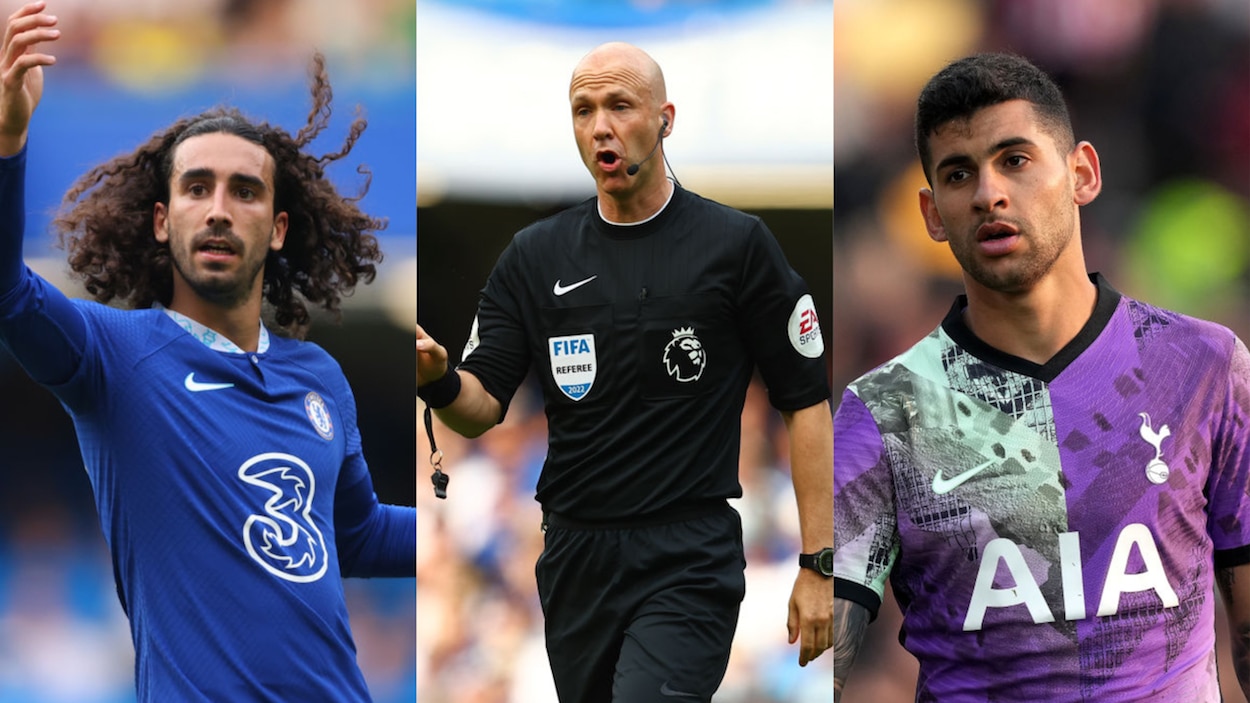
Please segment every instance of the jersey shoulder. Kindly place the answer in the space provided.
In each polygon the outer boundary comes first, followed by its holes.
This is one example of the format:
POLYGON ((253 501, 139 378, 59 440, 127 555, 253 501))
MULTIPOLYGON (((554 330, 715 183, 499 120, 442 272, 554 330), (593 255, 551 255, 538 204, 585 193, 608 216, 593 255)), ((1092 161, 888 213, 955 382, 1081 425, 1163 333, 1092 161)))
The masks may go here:
POLYGON ((679 188, 674 198, 680 212, 694 218, 698 221, 713 225, 710 229, 717 231, 719 235, 736 233, 743 237, 771 235, 761 217, 742 211, 692 192, 679 188))
POLYGON ((315 373, 326 381, 343 378, 343 373, 340 365, 337 360, 322 347, 315 342, 290 338, 270 333, 270 355, 279 355, 290 363, 295 364, 315 373))
POLYGON ((597 213, 596 198, 591 197, 573 206, 538 220, 517 231, 510 244, 510 248, 527 250, 534 249, 558 249, 567 245, 568 240, 577 233, 582 225, 597 213))
POLYGON ((1154 348, 1175 349, 1179 351, 1195 351, 1199 348, 1204 348, 1208 351, 1222 351, 1225 359, 1237 343, 1236 333, 1224 325, 1167 309, 1127 296, 1122 296, 1121 306, 1131 328, 1137 345, 1144 351, 1154 348))
POLYGON ((901 385, 910 384, 913 378, 922 377, 944 383, 946 377, 942 370, 943 355, 948 354, 958 345, 949 338, 940 326, 898 355, 861 375, 848 385, 848 389, 862 400, 883 395, 897 393, 901 385))

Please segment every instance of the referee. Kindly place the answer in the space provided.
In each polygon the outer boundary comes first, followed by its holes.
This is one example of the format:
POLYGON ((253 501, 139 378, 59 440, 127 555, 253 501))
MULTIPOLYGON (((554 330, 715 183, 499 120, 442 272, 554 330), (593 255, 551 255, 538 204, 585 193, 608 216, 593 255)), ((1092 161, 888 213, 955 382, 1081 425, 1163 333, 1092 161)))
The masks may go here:
POLYGON ((741 411, 753 371, 757 366, 788 429, 802 540, 787 622, 790 642, 800 642, 799 663, 805 665, 830 646, 832 638, 832 424, 823 343, 812 298, 762 221, 686 191, 665 176, 662 140, 675 126, 675 106, 667 100, 662 70, 648 54, 629 44, 608 43, 589 52, 574 69, 569 93, 575 138, 584 164, 596 182, 597 196, 520 231, 500 257, 485 286, 462 360, 451 369, 446 349, 417 327, 418 393, 451 429, 474 438, 501 421, 516 390, 530 371, 541 382, 549 428, 549 450, 536 490, 544 514, 545 546, 536 569, 551 667, 561 703, 678 699, 709 701, 724 677, 745 585, 741 521, 726 499, 742 496, 738 475, 741 411))

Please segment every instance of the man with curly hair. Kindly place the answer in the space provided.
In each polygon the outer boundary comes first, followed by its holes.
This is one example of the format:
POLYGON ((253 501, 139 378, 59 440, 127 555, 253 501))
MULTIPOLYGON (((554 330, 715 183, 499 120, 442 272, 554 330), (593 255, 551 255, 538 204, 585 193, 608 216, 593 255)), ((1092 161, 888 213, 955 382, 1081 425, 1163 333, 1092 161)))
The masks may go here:
POLYGON ((373 233, 386 224, 365 214, 323 177, 324 166, 348 154, 366 124, 357 118, 341 151, 317 159, 301 151, 328 123, 331 93, 320 56, 314 62, 313 107, 306 126, 295 136, 224 107, 177 122, 131 153, 89 171, 68 193, 55 223, 74 270, 96 301, 71 300, 22 264, 26 144, 31 118, 43 92, 43 68, 56 62, 42 47, 61 36, 43 1, 28 4, 9 17, 0 54, 0 339, 32 378, 52 391, 72 416, 112 557, 119 598, 131 624, 139 701, 368 701, 370 695, 356 661, 341 577, 415 575, 415 510, 378 503, 363 455, 353 396, 340 368, 322 348, 300 340, 310 321, 304 300, 337 314, 342 295, 372 278, 381 255, 373 233), (272 306, 272 324, 287 336, 271 335, 261 317, 264 300, 272 306))

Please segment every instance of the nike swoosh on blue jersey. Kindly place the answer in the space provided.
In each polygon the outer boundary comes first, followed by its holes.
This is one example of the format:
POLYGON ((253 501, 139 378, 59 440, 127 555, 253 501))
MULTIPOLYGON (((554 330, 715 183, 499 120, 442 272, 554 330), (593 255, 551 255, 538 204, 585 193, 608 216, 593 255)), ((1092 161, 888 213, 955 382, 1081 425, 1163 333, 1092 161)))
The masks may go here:
POLYGON ((199 382, 194 379, 194 372, 188 374, 184 381, 184 385, 188 391, 199 392, 217 390, 233 387, 234 383, 211 383, 199 382))

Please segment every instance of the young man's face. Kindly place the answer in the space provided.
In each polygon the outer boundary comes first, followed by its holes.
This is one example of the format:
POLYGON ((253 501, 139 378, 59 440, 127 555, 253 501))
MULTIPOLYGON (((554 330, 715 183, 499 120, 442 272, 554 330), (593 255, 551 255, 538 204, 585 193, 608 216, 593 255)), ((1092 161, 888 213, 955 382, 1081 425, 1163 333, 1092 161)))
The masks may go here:
POLYGON ((931 135, 929 143, 933 163, 932 188, 920 191, 920 206, 932 239, 949 242, 953 253, 969 279, 980 285, 999 292, 1024 292, 1046 276, 1079 233, 1077 206, 1091 201, 1100 188, 1096 152, 1085 142, 1066 154, 1039 121, 1030 102, 1015 100, 983 108, 967 119, 945 123, 931 135))
POLYGON ((171 175, 169 203, 155 205, 155 235, 158 241, 168 242, 174 266, 175 297, 183 287, 205 301, 225 307, 236 307, 261 292, 261 275, 268 251, 282 248, 288 219, 286 213, 274 214, 274 162, 262 146, 228 133, 210 133, 189 138, 176 147, 171 175))

